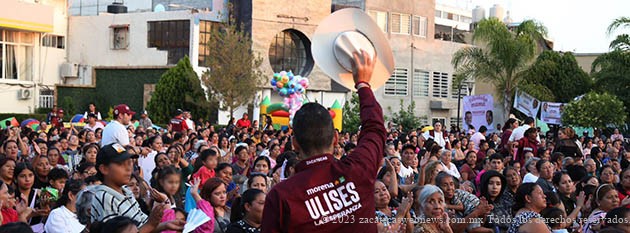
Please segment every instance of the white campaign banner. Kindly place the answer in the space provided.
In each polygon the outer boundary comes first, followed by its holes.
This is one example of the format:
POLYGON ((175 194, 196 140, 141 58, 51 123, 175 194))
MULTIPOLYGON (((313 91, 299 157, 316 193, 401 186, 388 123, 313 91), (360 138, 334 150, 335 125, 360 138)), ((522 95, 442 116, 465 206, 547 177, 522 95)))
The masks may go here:
POLYGON ((488 94, 483 95, 465 96, 463 98, 463 111, 464 109, 463 130, 468 131, 472 126, 476 131, 482 126, 486 126, 489 132, 495 132, 494 121, 494 117, 493 108, 494 104, 492 95, 488 94))
POLYGON ((541 116, 541 120, 546 123, 550 124, 554 124, 561 125, 561 120, 563 109, 565 103, 543 102, 542 101, 541 116))
POLYGON ((519 111, 530 117, 536 118, 537 115, 541 104, 539 100, 528 94, 523 91, 521 91, 517 89, 515 95, 513 107, 519 111))

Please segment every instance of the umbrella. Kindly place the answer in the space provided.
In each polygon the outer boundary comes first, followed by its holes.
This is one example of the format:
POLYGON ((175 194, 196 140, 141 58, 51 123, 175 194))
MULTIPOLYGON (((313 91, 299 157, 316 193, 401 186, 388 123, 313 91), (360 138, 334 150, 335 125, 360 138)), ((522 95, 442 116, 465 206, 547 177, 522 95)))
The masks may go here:
POLYGON ((15 117, 11 117, 0 121, 0 126, 3 129, 7 128, 7 121, 11 122, 8 124, 12 126, 19 127, 20 125, 20 124, 16 119, 15 117))
POLYGON ((72 117, 70 122, 73 123, 82 123, 86 120, 85 119, 83 114, 77 114, 72 117))
POLYGON ((38 120, 31 118, 30 118, 21 122, 20 127, 28 127, 34 130, 36 130, 39 126, 40 122, 38 120))
POLYGON ((41 123, 37 120, 32 118, 28 118, 30 119, 27 119, 21 122, 20 127, 25 127, 29 126, 33 124, 37 124, 41 123))

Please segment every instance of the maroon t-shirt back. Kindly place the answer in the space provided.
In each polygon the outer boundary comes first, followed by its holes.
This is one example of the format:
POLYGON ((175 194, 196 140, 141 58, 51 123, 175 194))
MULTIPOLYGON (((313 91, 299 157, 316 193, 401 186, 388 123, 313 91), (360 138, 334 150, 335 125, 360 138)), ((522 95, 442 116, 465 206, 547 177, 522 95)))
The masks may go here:
POLYGON ((378 232, 375 223, 374 184, 378 167, 383 156, 384 145, 386 137, 382 109, 369 88, 362 88, 358 90, 360 100, 361 118, 362 128, 355 151, 337 162, 331 154, 314 156, 300 162, 296 167, 296 173, 288 179, 274 186, 267 196, 263 213, 262 232, 378 232))

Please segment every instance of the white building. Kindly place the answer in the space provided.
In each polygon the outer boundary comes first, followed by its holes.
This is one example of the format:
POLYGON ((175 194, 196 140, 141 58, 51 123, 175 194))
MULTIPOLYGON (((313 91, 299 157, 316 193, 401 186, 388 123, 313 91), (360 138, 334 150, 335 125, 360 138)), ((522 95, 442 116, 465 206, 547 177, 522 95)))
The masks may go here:
MULTIPOLYGON (((100 11, 98 15, 78 16, 71 16, 69 20, 69 33, 68 44, 71 45, 68 52, 68 61, 71 67, 76 67, 77 78, 69 80, 62 88, 94 88, 98 91, 103 86, 97 79, 104 76, 98 76, 99 70, 112 70, 124 72, 132 72, 145 69, 160 69, 164 70, 175 65, 181 58, 188 56, 194 70, 200 75, 206 70, 203 64, 208 55, 204 45, 212 28, 217 24, 225 20, 226 16, 218 13, 225 10, 228 1, 212 1, 214 6, 212 11, 201 11, 194 9, 174 11, 126 13, 114 14, 100 11)), ((103 109, 124 102, 129 104, 132 109, 140 110, 145 108, 154 87, 162 72, 158 72, 152 76, 150 82, 143 80, 139 81, 129 77, 116 84, 121 87, 134 82, 145 82, 140 84, 135 83, 136 87, 129 92, 145 94, 140 96, 128 95, 126 100, 112 92, 104 97, 101 92, 91 97, 103 109)), ((88 106, 85 102, 78 101, 78 107, 88 106)))
POLYGON ((52 107, 54 85, 61 82, 60 71, 61 65, 64 61, 66 56, 67 10, 66 0, 2 0, 3 5, 0 9, 0 96, 4 103, 0 106, 0 112, 11 113, 33 113, 36 108, 52 107))

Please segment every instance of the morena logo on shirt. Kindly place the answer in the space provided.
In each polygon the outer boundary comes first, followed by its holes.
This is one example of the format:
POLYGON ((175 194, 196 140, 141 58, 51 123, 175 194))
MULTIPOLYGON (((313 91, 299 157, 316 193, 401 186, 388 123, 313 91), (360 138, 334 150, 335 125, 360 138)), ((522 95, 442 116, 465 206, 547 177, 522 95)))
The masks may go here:
POLYGON ((353 182, 348 182, 337 187, 330 187, 330 183, 325 185, 319 186, 316 188, 328 188, 317 195, 305 201, 306 206, 311 218, 314 220, 322 219, 313 223, 316 225, 320 225, 334 220, 352 213, 360 208, 361 208, 360 197, 353 182))

